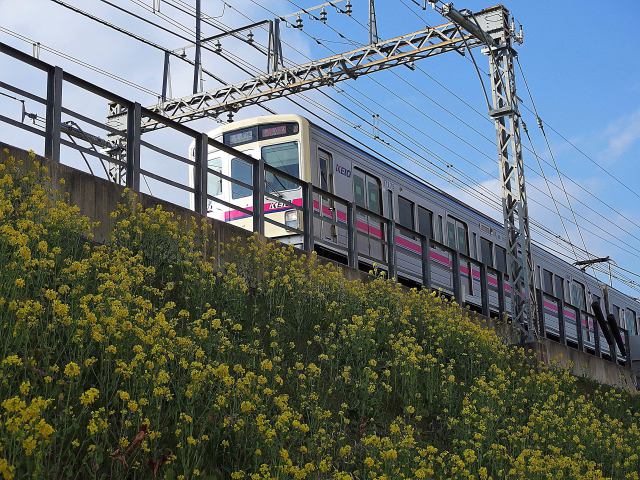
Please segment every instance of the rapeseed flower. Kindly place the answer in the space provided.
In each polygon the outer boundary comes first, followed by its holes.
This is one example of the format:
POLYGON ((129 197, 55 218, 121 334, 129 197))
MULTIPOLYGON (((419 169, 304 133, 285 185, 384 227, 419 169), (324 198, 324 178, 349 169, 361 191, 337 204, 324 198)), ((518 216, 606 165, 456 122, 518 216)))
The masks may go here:
POLYGON ((0 361, 0 474, 5 478, 109 478, 210 478, 222 476, 260 480, 279 478, 385 479, 468 478, 638 478, 640 439, 638 399, 604 387, 585 386, 565 371, 544 368, 522 351, 505 346, 496 333, 471 320, 464 312, 435 292, 407 290, 375 273, 367 283, 346 280, 338 268, 256 237, 219 243, 208 225, 159 208, 145 208, 128 192, 112 217, 111 241, 103 246, 89 243, 93 226, 55 190, 47 189, 43 167, 25 173, 10 159, 0 162, 0 326, 6 351, 0 361))

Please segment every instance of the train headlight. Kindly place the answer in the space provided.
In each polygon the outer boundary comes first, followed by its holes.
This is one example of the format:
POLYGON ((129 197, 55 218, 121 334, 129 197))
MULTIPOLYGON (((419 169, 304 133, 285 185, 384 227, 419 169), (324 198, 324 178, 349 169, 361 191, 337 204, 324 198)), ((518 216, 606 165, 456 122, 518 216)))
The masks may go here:
POLYGON ((285 225, 292 228, 296 228, 296 230, 299 226, 298 211, 294 209, 285 212, 285 225))

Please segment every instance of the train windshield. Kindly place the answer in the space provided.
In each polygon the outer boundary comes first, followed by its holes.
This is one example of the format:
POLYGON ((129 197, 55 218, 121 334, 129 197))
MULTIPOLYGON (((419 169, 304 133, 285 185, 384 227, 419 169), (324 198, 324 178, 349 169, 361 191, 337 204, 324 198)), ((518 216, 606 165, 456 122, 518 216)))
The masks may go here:
MULTIPOLYGON (((288 142, 284 143, 262 147, 261 152, 262 157, 265 163, 299 179, 299 155, 297 142, 288 142)), ((265 174, 265 182, 269 191, 293 190, 298 188, 299 184, 267 171, 265 174)))

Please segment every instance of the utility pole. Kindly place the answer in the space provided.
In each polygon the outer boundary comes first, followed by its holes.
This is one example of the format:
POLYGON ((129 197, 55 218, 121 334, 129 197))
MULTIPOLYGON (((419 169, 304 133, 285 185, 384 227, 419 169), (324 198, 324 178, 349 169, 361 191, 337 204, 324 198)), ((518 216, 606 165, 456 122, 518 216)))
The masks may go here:
POLYGON ((378 43, 379 39, 378 35, 375 8, 375 0, 369 0, 369 43, 374 44, 378 43))
POLYGON ((511 27, 509 11, 502 5, 483 10, 480 14, 463 13, 454 9, 449 3, 440 9, 443 15, 472 34, 487 46, 482 52, 489 56, 492 97, 492 104, 489 115, 494 118, 502 188, 502 198, 504 222, 507 250, 507 261, 512 289, 512 317, 515 323, 520 329, 523 342, 534 342, 539 331, 529 219, 520 127, 520 117, 515 79, 514 60, 517 54, 512 45, 513 39, 521 43, 522 35, 516 36, 511 27))
POLYGON ((280 37, 280 18, 275 18, 274 20, 269 22, 269 29, 268 52, 267 54, 268 58, 267 73, 276 72, 283 64, 282 47, 280 37))
POLYGON ((195 47, 194 69, 193 90, 193 94, 199 93, 200 89, 201 67, 201 0, 196 0, 196 14, 195 12, 196 20, 195 47))

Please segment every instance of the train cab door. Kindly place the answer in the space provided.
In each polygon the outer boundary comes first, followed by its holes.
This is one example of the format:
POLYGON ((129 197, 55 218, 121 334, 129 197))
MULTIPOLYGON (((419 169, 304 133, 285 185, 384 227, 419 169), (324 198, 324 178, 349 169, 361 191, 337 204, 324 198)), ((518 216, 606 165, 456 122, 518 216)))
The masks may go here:
MULTIPOLYGON (((378 219, 371 215, 360 212, 357 213, 356 225, 358 233, 358 251, 363 254, 380 261, 384 261, 384 228, 382 224, 378 219)), ((357 206, 371 211, 382 216, 382 207, 381 184, 379 179, 358 169, 354 169, 353 174, 354 196, 354 200, 357 206)))
MULTIPOLYGON (((336 243, 338 239, 337 227, 333 222, 338 222, 334 201, 326 196, 318 195, 317 199, 320 219, 314 226, 319 236, 322 240, 329 241, 336 243)), ((334 194, 334 176, 333 157, 331 153, 319 148, 318 151, 318 186, 322 189, 330 193, 334 194)))

